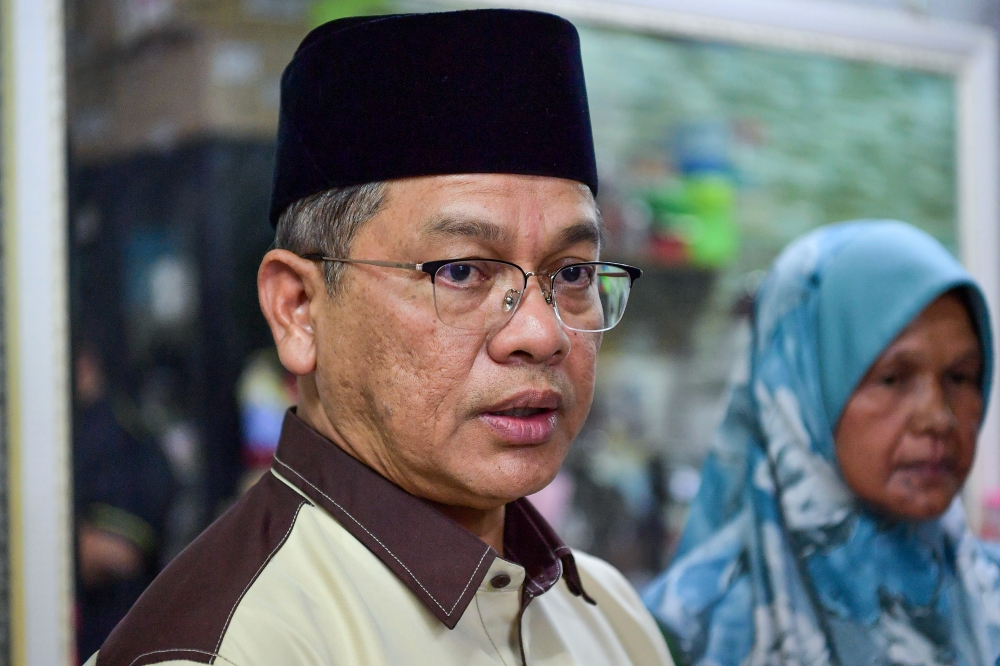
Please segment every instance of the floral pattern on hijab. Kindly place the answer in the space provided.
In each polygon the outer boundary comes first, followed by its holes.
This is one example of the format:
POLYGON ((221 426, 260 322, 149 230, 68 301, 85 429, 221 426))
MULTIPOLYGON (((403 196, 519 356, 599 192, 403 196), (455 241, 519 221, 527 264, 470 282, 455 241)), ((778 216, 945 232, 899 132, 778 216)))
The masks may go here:
MULTIPOLYGON (((820 378, 820 291, 832 265, 866 245, 904 247, 901 262, 925 277, 921 293, 914 294, 912 274, 895 266, 892 252, 869 271, 847 271, 860 289, 890 290, 881 295, 906 305, 907 318, 889 327, 860 366, 862 373, 916 313, 945 291, 957 287, 967 290, 984 350, 984 392, 988 392, 992 363, 992 343, 982 295, 971 278, 938 243, 914 228, 899 222, 852 222, 821 228, 791 244, 780 257, 757 293, 749 378, 733 389, 728 410, 703 469, 701 489, 692 507, 674 564, 651 584, 643 596, 682 663, 725 666, 915 665, 1000 665, 1000 549, 979 542, 968 530, 958 499, 942 518, 923 522, 889 521, 864 511, 842 479, 835 458, 831 423, 839 414, 829 418, 820 378)), ((859 304, 847 303, 854 327, 869 327, 883 312, 865 312, 864 291, 855 291, 859 304)))

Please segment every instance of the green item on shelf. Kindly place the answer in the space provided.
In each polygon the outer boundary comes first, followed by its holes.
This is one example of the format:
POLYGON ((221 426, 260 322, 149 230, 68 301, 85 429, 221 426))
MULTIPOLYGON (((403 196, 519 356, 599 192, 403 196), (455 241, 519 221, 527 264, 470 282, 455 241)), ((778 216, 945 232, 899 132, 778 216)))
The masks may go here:
POLYGON ((685 198, 691 215, 688 219, 696 222, 693 227, 688 229, 686 236, 690 244, 692 261, 697 265, 716 267, 727 265, 734 260, 739 249, 739 231, 734 219, 735 197, 736 193, 734 185, 728 178, 714 174, 702 174, 684 178, 685 198))
POLYGON ((384 0, 315 0, 310 9, 310 21, 313 26, 317 26, 333 20, 351 16, 378 14, 384 7, 384 0))
POLYGON ((692 264, 704 267, 720 267, 730 264, 738 253, 740 241, 739 230, 734 218, 736 189, 730 178, 722 174, 710 173, 696 173, 681 178, 645 194, 644 198, 652 213, 654 233, 666 237, 679 237, 687 247, 686 254, 692 264))

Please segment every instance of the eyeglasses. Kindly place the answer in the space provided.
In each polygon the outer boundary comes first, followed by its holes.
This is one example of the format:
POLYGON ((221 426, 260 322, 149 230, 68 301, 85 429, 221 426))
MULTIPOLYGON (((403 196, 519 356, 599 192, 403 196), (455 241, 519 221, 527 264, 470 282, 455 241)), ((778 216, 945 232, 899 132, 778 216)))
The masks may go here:
POLYGON ((557 318, 566 329, 587 332, 598 332, 610 330, 621 321, 633 282, 643 274, 640 269, 624 264, 601 262, 584 262, 567 265, 552 273, 525 272, 520 266, 506 261, 474 258, 452 259, 413 264, 371 260, 342 259, 313 253, 300 255, 307 260, 359 264, 419 271, 428 274, 431 279, 437 315, 443 323, 456 328, 468 330, 495 330, 506 324, 512 317, 521 301, 530 277, 537 277, 546 302, 554 308, 557 318))

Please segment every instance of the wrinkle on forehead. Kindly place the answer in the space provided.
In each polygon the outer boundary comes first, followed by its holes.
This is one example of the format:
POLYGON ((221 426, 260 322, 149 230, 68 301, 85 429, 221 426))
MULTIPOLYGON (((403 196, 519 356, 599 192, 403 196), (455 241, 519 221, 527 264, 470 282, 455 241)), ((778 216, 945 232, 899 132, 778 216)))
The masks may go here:
POLYGON ((583 183, 553 176, 540 176, 523 174, 485 173, 478 174, 446 174, 416 177, 394 181, 398 182, 427 180, 443 187, 452 187, 464 189, 475 192, 501 194, 506 193, 519 184, 528 183, 538 183, 546 181, 561 181, 575 186, 587 197, 592 200, 593 196, 589 187, 583 183))
MULTIPOLYGON (((426 240, 441 242, 464 240, 490 247, 512 249, 531 236, 556 252, 577 245, 588 245, 599 251, 604 242, 601 216, 590 190, 583 184, 556 178, 501 174, 462 174, 425 177, 409 180, 415 187, 410 219, 421 218, 413 230, 426 240)), ((403 185, 408 181, 400 181, 395 185, 403 185)))
MULTIPOLYGON (((462 217, 450 215, 432 219, 425 227, 425 233, 432 238, 442 239, 459 237, 491 244, 506 245, 513 245, 516 239, 507 227, 491 222, 470 217, 462 217)), ((564 228, 558 233, 554 243, 557 247, 567 247, 582 243, 600 247, 603 233, 598 221, 591 219, 585 219, 564 228)))

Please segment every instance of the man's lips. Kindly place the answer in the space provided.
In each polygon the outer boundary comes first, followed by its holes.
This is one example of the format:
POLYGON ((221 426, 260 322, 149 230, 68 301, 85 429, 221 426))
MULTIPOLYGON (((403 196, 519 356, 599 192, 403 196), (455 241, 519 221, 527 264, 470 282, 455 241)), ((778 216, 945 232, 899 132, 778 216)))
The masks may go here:
POLYGON ((513 444, 527 445, 544 443, 550 439, 555 429, 557 415, 562 403, 561 394, 551 391, 530 391, 516 394, 498 402, 482 411, 478 417, 502 439, 513 444))
POLYGON ((509 412, 538 411, 547 411, 558 410, 562 403, 562 398, 559 392, 551 390, 530 390, 517 393, 496 402, 482 410, 483 413, 492 413, 496 414, 509 412))

